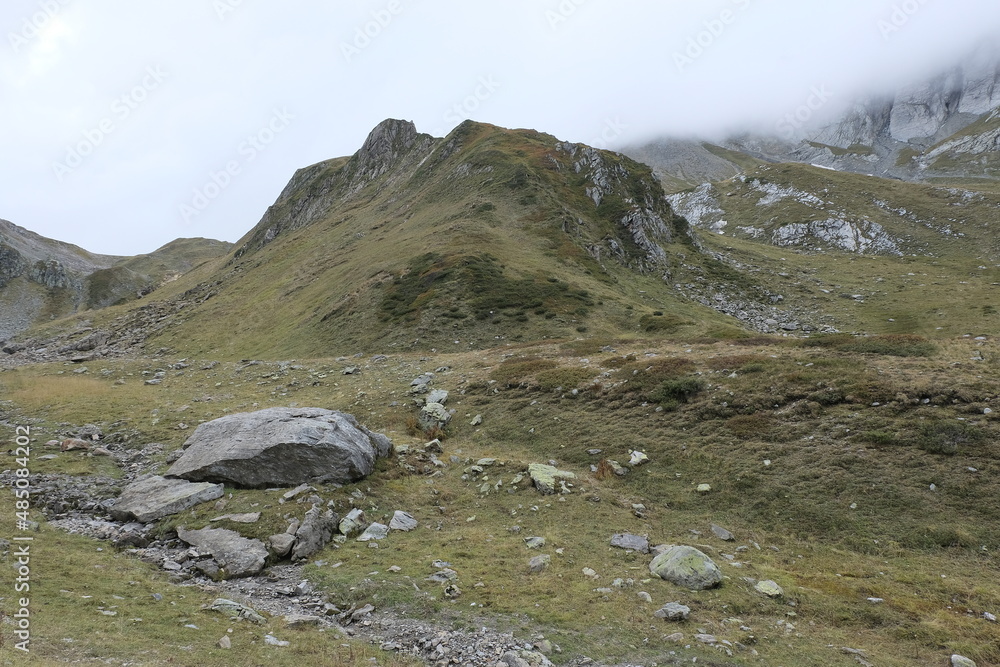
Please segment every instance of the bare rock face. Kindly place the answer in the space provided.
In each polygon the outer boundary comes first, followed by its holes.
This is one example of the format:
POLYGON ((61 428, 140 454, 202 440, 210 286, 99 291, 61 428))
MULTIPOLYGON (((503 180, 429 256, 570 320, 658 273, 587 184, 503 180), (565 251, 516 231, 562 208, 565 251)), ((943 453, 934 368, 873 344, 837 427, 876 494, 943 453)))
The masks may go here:
POLYGON ((277 486, 295 486, 307 482, 347 484, 371 474, 376 458, 389 455, 392 445, 386 436, 368 431, 351 415, 318 408, 271 408, 251 413, 232 414, 200 425, 184 445, 184 453, 167 472, 167 476, 196 481, 220 482, 246 488, 261 488, 277 486))

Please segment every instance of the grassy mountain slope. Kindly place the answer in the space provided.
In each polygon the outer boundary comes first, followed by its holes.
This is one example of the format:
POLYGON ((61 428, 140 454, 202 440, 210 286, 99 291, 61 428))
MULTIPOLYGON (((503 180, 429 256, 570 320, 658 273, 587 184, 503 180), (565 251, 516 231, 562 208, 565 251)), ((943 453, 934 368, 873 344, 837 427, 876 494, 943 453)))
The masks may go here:
MULTIPOLYGON (((89 325, 136 344, 133 357, 0 368, 0 437, 13 443, 16 425, 32 425, 31 473, 123 476, 113 459, 44 447, 86 423, 98 424, 125 464, 161 472, 196 424, 233 412, 292 405, 342 409, 409 448, 357 485, 316 487, 316 494, 343 515, 352 506, 385 523, 400 508, 421 522, 413 533, 393 532, 378 550, 351 540, 318 553, 300 573, 342 609, 364 605, 457 629, 504 628, 529 645, 540 632, 562 649, 551 657, 559 665, 586 655, 604 663, 824 666, 945 664, 953 652, 998 665, 1000 510, 997 502, 998 374, 996 196, 889 181, 800 165, 746 165, 747 175, 680 193, 667 206, 652 171, 625 158, 531 132, 466 122, 444 140, 418 134, 410 124, 389 120, 375 129, 358 153, 299 170, 260 222, 227 255, 209 257, 144 299, 87 313, 89 325), (628 531, 656 543, 694 544, 714 558, 727 577, 719 589, 695 593, 649 576, 647 556, 608 547, 612 534, 628 531), (429 435, 417 426, 411 379, 429 371, 455 411, 436 464, 422 449, 429 435), (868 335, 832 334, 800 338, 754 335, 717 311, 750 309, 757 301, 771 304, 748 315, 804 318, 764 326, 800 333, 805 322, 868 335), (569 493, 542 497, 523 477, 528 464, 550 461, 578 475, 569 493), (440 558, 459 573, 457 599, 427 578, 440 558), (652 615, 671 600, 691 607, 691 621, 673 624, 652 615), (625 464, 637 449, 650 459, 619 477, 607 459, 625 464), (756 580, 775 580, 785 595, 770 599, 753 588, 756 580), (528 559, 543 552, 552 558, 545 572, 528 574, 528 559), (547 539, 540 553, 525 546, 530 535, 547 539), (713 523, 732 531, 732 543, 715 536, 713 523)), ((411 664, 314 628, 290 630, 275 616, 262 627, 233 623, 204 609, 219 590, 171 586, 165 574, 103 544, 64 535, 43 524, 38 535, 36 656, 53 664, 84 659, 155 664, 352 664, 411 664), (293 640, 281 650, 263 644, 264 632, 293 640), (216 648, 230 626, 233 649, 216 648)), ((158 530, 221 525, 259 539, 302 517, 311 503, 283 502, 283 491, 226 489, 226 512, 263 512, 258 524, 220 523, 212 502, 165 520, 158 530)), ((11 531, 14 498, 7 493, 0 527, 11 531)), ((52 323, 45 333, 77 328, 80 318, 52 323)), ((46 498, 39 494, 30 511, 38 521, 46 498)))
POLYGON ((822 312, 824 320, 839 330, 875 333, 918 333, 932 336, 992 332, 1000 322, 997 318, 996 286, 1000 281, 1000 246, 995 233, 996 213, 1000 200, 995 194, 901 182, 795 164, 762 166, 740 177, 675 195, 671 200, 702 232, 703 244, 731 264, 743 268, 783 297, 783 303, 822 312))
POLYGON ((216 356, 314 356, 357 350, 425 348, 468 349, 502 341, 575 337, 583 334, 624 335, 652 329, 698 333, 714 327, 732 327, 727 319, 675 295, 671 284, 719 269, 719 264, 693 247, 684 220, 673 215, 649 169, 617 154, 561 143, 549 135, 467 122, 443 140, 417 134, 409 123, 391 120, 379 126, 356 156, 322 163, 298 172, 259 224, 238 243, 230 261, 210 276, 199 270, 177 281, 160 298, 173 295, 191 305, 150 341, 150 345, 216 356))
MULTIPOLYGON (((377 551, 353 540, 317 554, 302 574, 342 608, 363 604, 435 621, 449 628, 507 627, 526 643, 540 632, 562 648, 557 665, 583 654, 607 664, 634 664, 787 665, 848 667, 859 663, 843 646, 884 667, 944 664, 955 651, 989 666, 1000 660, 997 627, 983 615, 998 612, 997 549, 996 413, 984 413, 1000 399, 996 342, 959 339, 935 344, 893 336, 861 342, 846 336, 800 341, 772 338, 739 343, 586 340, 563 343, 505 344, 485 351, 391 353, 387 359, 205 364, 193 359, 183 372, 172 370, 179 357, 95 361, 87 374, 69 374, 61 363, 1 372, 0 436, 13 438, 13 424, 30 423, 36 440, 33 473, 121 474, 109 459, 47 449, 40 444, 84 422, 101 424, 116 449, 137 449, 149 442, 164 443, 156 463, 181 445, 195 423, 233 412, 293 403, 346 410, 412 451, 382 464, 370 479, 340 488, 318 485, 317 494, 341 513, 359 505, 371 520, 387 521, 396 508, 411 512, 422 525, 413 533, 392 533, 377 551), (607 547, 612 534, 647 534, 652 542, 694 544, 716 559, 727 578, 719 589, 695 593, 649 577, 648 557, 607 547), (434 386, 450 390, 455 414, 437 468, 421 453, 424 437, 409 430, 411 377, 440 368, 434 386), (530 463, 551 460, 578 475, 570 494, 544 497, 516 476, 530 463), (453 600, 427 578, 439 558, 459 573, 460 596, 453 600), (592 471, 605 457, 624 463, 636 448, 651 459, 622 477, 592 471), (675 600, 692 607, 691 621, 672 625, 652 616, 661 605, 675 600), (771 600, 753 590, 752 580, 776 580, 786 594, 771 600), (553 556, 545 573, 528 575, 527 560, 542 552, 553 556), (703 631, 729 643, 712 648, 693 639, 703 631), (725 542, 711 534, 712 523, 733 531, 736 541, 725 542), (528 535, 547 539, 541 552, 524 546, 528 535), (478 472, 470 467, 483 456, 499 462, 478 472), (160 386, 143 384, 154 371, 166 372, 160 386), (349 363, 360 368, 350 376, 340 372, 349 363)), ((220 594, 195 588, 175 589, 161 574, 126 555, 95 554, 95 543, 42 529, 34 632, 37 654, 53 660, 134 658, 138 647, 146 664, 228 664, 260 661, 265 631, 293 641, 289 652, 303 664, 327 664, 341 637, 308 629, 289 632, 275 616, 264 628, 233 623, 199 607, 220 594), (235 628, 232 653, 214 648, 227 626, 235 628), (97 608, 118 610, 113 623, 97 608), (154 591, 173 605, 153 605, 154 591)), ((163 527, 219 525, 264 538, 293 516, 301 519, 309 503, 280 503, 283 491, 228 489, 226 512, 264 511, 260 524, 212 524, 220 512, 208 502, 167 521, 163 527)))

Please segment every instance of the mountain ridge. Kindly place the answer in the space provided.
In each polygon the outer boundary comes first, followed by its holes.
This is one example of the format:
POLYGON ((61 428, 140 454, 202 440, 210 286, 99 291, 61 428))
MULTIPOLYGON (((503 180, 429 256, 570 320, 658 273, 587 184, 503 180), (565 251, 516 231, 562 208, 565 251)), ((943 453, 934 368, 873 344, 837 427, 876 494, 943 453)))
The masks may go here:
POLYGON ((770 163, 801 162, 854 172, 912 181, 947 179, 960 183, 972 179, 1000 179, 1000 160, 995 159, 1000 143, 1000 52, 991 42, 978 45, 962 61, 924 79, 902 85, 895 92, 861 95, 837 118, 820 125, 782 125, 774 132, 743 132, 715 141, 668 137, 622 149, 624 153, 646 161, 662 174, 666 188, 677 191, 709 181, 723 180, 743 171, 747 159, 770 163), (727 159, 723 151, 732 153, 727 159))

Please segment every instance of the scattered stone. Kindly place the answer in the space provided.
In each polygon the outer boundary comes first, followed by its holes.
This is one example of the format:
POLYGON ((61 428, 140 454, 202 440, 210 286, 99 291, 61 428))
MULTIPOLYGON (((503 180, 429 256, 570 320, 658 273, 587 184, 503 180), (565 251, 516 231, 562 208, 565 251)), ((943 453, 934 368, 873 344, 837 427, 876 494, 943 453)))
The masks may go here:
POLYGON ((478 426, 482 424, 483 422, 483 417, 481 414, 477 414, 472 420, 470 423, 471 426, 478 426))
POLYGON ((99 426, 92 424, 87 424, 77 429, 75 434, 76 438, 93 441, 95 442, 100 440, 103 436, 102 430, 99 426))
POLYGON ((615 475, 620 477, 624 477, 629 473, 629 469, 619 464, 619 462, 614 460, 609 459, 605 459, 607 464, 615 475))
POLYGON ((448 567, 444 567, 437 572, 425 579, 435 583, 447 583, 458 579, 458 573, 448 567))
POLYGON ((528 549, 538 549, 542 547, 547 543, 544 537, 525 537, 524 540, 525 544, 528 549))
POLYGON ((210 522, 216 522, 226 520, 236 523, 245 524, 252 524, 258 522, 261 516, 261 512, 255 512, 253 513, 249 513, 227 514, 211 519, 210 522))
POLYGON ((272 535, 268 538, 268 542, 271 552, 279 559, 287 557, 291 552, 292 548, 295 543, 296 536, 286 533, 272 535))
POLYGON ((977 663, 971 659, 966 657, 959 654, 953 654, 951 657, 951 667, 977 667, 977 663))
POLYGON ((717 565, 706 555, 698 549, 688 546, 676 546, 672 545, 653 559, 649 567, 653 574, 673 583, 694 590, 702 590, 716 587, 721 583, 723 576, 717 565))
POLYGON ((170 515, 177 513, 201 503, 216 499, 222 496, 224 491, 223 485, 208 483, 193 483, 187 480, 169 479, 158 476, 152 476, 137 481, 125 488, 110 510, 113 517, 120 521, 130 521, 134 519, 143 523, 149 523, 170 515))
POLYGON ((664 638, 666 641, 678 644, 684 643, 685 638, 683 633, 678 632, 667 636, 664 638))
POLYGON ((577 478, 573 472, 562 471, 550 465, 538 464, 530 464, 528 468, 528 473, 538 491, 544 495, 548 495, 556 493, 556 489, 557 481, 573 480, 577 478))
POLYGON ((266 634, 264 639, 266 644, 273 646, 280 647, 285 647, 290 646, 290 642, 280 640, 270 634, 266 634))
POLYGON ((297 485, 306 480, 321 483, 349 483, 365 477, 372 472, 376 458, 390 455, 392 446, 390 440, 361 426, 352 415, 318 408, 270 408, 256 412, 234 414, 201 424, 184 444, 185 453, 168 471, 167 475, 195 481, 218 481, 250 488, 297 485))
POLYGON ((712 488, 710 484, 704 483, 697 486, 696 491, 701 494, 706 494, 711 492, 712 488))
POLYGON ((367 604, 362 607, 350 613, 349 617, 351 622, 355 623, 370 615, 375 611, 375 607, 370 604, 367 604))
POLYGON ((528 562, 529 572, 532 573, 539 573, 545 570, 551 562, 551 556, 546 554, 532 557, 528 562))
POLYGON ((647 592, 643 591, 639 591, 636 596, 642 601, 646 603, 651 603, 652 599, 651 595, 647 592))
POLYGON ((286 492, 282 496, 282 500, 289 501, 308 491, 315 490, 310 484, 301 484, 286 492))
POLYGON ((728 530, 715 524, 711 524, 711 529, 712 533, 719 539, 727 542, 735 540, 735 536, 728 530))
POLYGON ((648 462, 649 460, 648 456, 643 452, 636 450, 631 452, 629 464, 632 467, 636 467, 648 462))
POLYGON ((245 620, 257 624, 262 624, 266 623, 266 619, 252 608, 229 599, 219 598, 214 601, 209 607, 210 610, 219 612, 235 620, 245 620))
POLYGON ((428 403, 437 403, 443 405, 445 405, 449 397, 449 392, 441 389, 436 389, 429 392, 426 401, 428 403))
POLYGON ((283 617, 283 621, 288 628, 302 628, 302 627, 319 625, 322 620, 319 616, 300 614, 290 614, 283 617))
POLYGON ((340 522, 339 527, 339 532, 349 538, 355 537, 361 534, 367 526, 367 524, 363 510, 356 508, 350 511, 340 522))
POLYGON ((390 530, 397 530, 407 532, 414 530, 418 525, 418 523, 414 517, 408 513, 401 511, 395 511, 389 525, 390 530))
POLYGON ((68 438, 61 441, 60 448, 62 452, 72 451, 89 450, 91 443, 81 439, 73 438, 68 438))
POLYGON ((295 533, 295 542, 291 554, 291 560, 303 560, 319 551, 328 544, 337 530, 339 522, 339 516, 328 508, 325 512, 318 506, 313 506, 306 514, 302 523, 295 533))
POLYGON ((243 538, 236 532, 224 529, 205 528, 200 530, 188 530, 178 527, 177 534, 180 539, 203 553, 209 553, 224 571, 226 578, 236 578, 253 575, 262 571, 268 556, 267 548, 260 540, 243 538))
POLYGON ((450 421, 452 416, 442 403, 428 402, 421 409, 418 415, 418 420, 421 426, 426 429, 435 427, 442 428, 446 426, 450 421))
POLYGON ((616 534, 611 539, 610 546, 632 551, 636 551, 645 554, 650 552, 649 540, 645 537, 629 534, 616 534))
POLYGON ((714 635, 706 634, 695 634, 695 640, 704 644, 713 645, 718 643, 718 639, 714 635))
POLYGON ((232 648, 232 643, 230 637, 227 635, 221 638, 217 643, 217 646, 222 649, 228 650, 232 648))
POLYGON ((784 595, 783 589, 775 582, 771 580, 764 580, 756 583, 754 587, 757 591, 771 598, 778 598, 784 595))
POLYGON ((599 576, 596 571, 588 567, 582 569, 583 575, 587 577, 595 580, 599 578, 599 576))
POLYGON ((666 603, 661 609, 654 612, 654 616, 670 621, 675 622, 684 621, 688 620, 691 611, 689 607, 676 602, 666 603))
POLYGON ((357 539, 357 541, 366 542, 373 540, 380 540, 387 537, 389 530, 388 526, 378 523, 373 523, 366 528, 366 529, 357 539))

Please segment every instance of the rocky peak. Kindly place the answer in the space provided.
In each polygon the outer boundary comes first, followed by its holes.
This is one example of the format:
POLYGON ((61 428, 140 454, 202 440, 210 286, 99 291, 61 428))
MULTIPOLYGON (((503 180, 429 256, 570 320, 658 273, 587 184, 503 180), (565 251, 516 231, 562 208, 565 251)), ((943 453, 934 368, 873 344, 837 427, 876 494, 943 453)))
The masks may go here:
POLYGON ((375 178, 385 172, 399 157, 413 146, 418 134, 414 122, 394 119, 388 119, 378 124, 369 134, 362 146, 355 155, 358 165, 359 174, 363 173, 370 176, 369 180, 375 178))
POLYGON ((236 258, 263 247, 285 232, 304 227, 323 218, 346 199, 353 197, 377 180, 386 177, 379 187, 393 185, 398 178, 408 177, 411 169, 430 152, 437 140, 425 134, 420 134, 412 121, 388 119, 378 124, 369 134, 360 149, 343 166, 335 166, 338 160, 326 161, 298 171, 284 189, 277 200, 235 253, 236 258))

